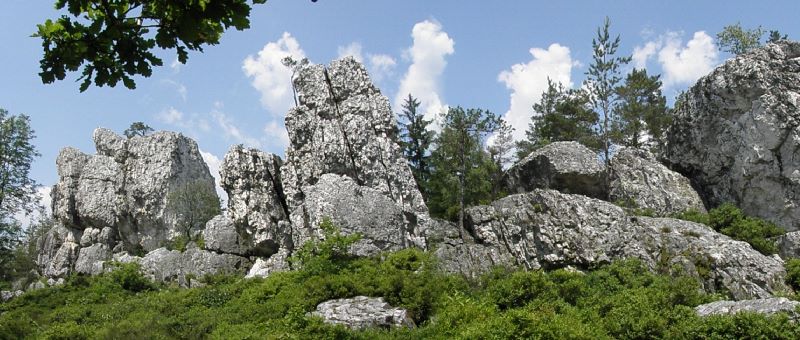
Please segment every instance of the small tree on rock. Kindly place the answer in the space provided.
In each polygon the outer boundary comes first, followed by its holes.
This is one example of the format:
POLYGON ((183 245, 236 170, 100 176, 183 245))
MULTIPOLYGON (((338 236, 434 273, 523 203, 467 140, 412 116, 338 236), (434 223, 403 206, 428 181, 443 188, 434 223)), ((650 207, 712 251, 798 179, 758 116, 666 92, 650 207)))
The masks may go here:
POLYGON ((173 191, 168 194, 167 199, 166 210, 174 217, 175 229, 187 240, 192 240, 192 231, 203 229, 206 223, 215 216, 221 214, 220 201, 213 186, 204 181, 196 180, 179 185, 173 191))
POLYGON ((738 55, 746 52, 761 45, 760 39, 764 33, 764 31, 760 25, 754 29, 747 29, 742 27, 740 23, 737 22, 736 24, 725 26, 721 32, 717 33, 717 37, 719 48, 722 52, 727 52, 738 55))
POLYGON ((135 136, 144 136, 154 131, 151 127, 147 125, 142 122, 133 122, 129 127, 129 128, 124 131, 124 135, 129 139, 135 136))

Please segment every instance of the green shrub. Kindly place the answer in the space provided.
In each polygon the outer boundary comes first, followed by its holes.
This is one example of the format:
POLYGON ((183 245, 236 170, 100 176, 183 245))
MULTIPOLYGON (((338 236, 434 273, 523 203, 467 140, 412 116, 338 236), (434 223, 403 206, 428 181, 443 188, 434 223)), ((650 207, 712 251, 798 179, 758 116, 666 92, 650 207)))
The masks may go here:
POLYGON ((766 255, 776 254, 777 247, 771 238, 784 234, 785 230, 770 222, 762 219, 747 216, 738 208, 730 203, 725 203, 714 209, 710 210, 708 214, 704 214, 691 210, 674 216, 677 218, 705 224, 717 231, 734 239, 744 241, 752 245, 753 248, 766 255))
POLYGON ((140 292, 154 290, 157 288, 155 284, 147 278, 142 275, 141 270, 141 266, 137 263, 112 263, 113 270, 106 274, 111 281, 122 287, 122 289, 132 292, 140 292))
POLYGON ((792 287, 795 291, 800 291, 800 259, 793 258, 786 261, 785 266, 787 274, 786 277, 786 283, 792 287))

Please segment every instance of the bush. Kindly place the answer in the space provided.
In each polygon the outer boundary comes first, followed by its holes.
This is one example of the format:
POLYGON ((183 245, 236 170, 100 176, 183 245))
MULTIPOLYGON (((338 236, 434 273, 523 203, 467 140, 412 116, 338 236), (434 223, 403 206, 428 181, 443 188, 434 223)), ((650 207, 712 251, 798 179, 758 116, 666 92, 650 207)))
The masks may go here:
POLYGON ((785 266, 787 274, 786 277, 786 283, 792 287, 796 291, 800 291, 800 259, 793 258, 786 261, 785 266))
POLYGON ((730 203, 725 203, 714 209, 710 210, 708 214, 703 214, 693 210, 682 213, 675 216, 677 218, 705 224, 717 231, 734 239, 744 241, 752 245, 753 248, 766 255, 771 255, 777 253, 777 247, 771 238, 784 234, 785 230, 770 222, 762 219, 747 216, 738 208, 730 203))
POLYGON ((141 266, 137 263, 112 263, 113 268, 111 272, 106 274, 112 282, 116 283, 124 289, 131 292, 140 292, 154 290, 157 288, 155 284, 147 278, 142 275, 141 270, 141 266))

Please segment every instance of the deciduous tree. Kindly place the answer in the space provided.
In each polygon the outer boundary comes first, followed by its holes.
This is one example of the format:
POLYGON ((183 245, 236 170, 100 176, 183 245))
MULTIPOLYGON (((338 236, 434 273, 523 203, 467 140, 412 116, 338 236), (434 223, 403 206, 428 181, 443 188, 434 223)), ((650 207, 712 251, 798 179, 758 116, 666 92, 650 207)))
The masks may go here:
POLYGON ((764 31, 761 26, 751 29, 743 28, 740 23, 737 22, 736 24, 725 26, 721 32, 717 33, 717 37, 719 49, 724 52, 728 52, 737 55, 748 51, 761 45, 760 39, 764 33, 764 31))

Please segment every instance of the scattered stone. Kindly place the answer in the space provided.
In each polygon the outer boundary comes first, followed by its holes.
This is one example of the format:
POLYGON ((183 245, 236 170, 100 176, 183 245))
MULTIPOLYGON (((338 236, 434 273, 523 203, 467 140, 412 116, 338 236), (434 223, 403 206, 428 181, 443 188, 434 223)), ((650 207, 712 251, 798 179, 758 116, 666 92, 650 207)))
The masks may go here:
POLYGON ((796 320, 798 319, 797 307, 800 306, 800 302, 787 299, 783 297, 770 298, 750 300, 730 301, 718 301, 702 305, 695 307, 695 311, 699 316, 704 317, 715 315, 732 315, 743 312, 750 312, 768 315, 772 315, 780 313, 785 313, 789 315, 791 319, 796 320))
POLYGON ((382 298, 372 298, 364 296, 358 296, 353 298, 326 301, 318 305, 316 311, 310 313, 311 315, 321 317, 326 323, 335 324, 340 324, 352 329, 381 328, 401 327, 414 328, 413 320, 408 317, 406 310, 399 308, 395 308, 384 302, 382 298))
POLYGON ((784 40, 736 56, 715 69, 712 73, 702 78, 679 100, 671 127, 667 134, 668 144, 666 159, 673 169, 689 177, 709 207, 732 201, 748 215, 767 219, 791 231, 800 229, 800 142, 800 66, 800 43, 784 40))
POLYGON ((510 193, 522 193, 531 191, 535 189, 555 189, 566 193, 579 194, 602 199, 606 197, 605 176, 606 172, 596 153, 577 142, 554 142, 533 152, 512 166, 507 172, 505 176, 506 185, 510 193))
POLYGON ((18 290, 14 291, 0 291, 0 302, 5 302, 9 301, 14 298, 21 296, 21 295, 25 293, 21 290, 18 290))
POLYGON ((706 210, 700 197, 692 187, 689 180, 678 173, 670 170, 665 166, 658 162, 650 152, 633 148, 623 148, 614 155, 611 164, 609 191, 609 201, 622 203, 643 210, 649 210, 657 216, 668 216, 691 210, 705 213, 706 210))

